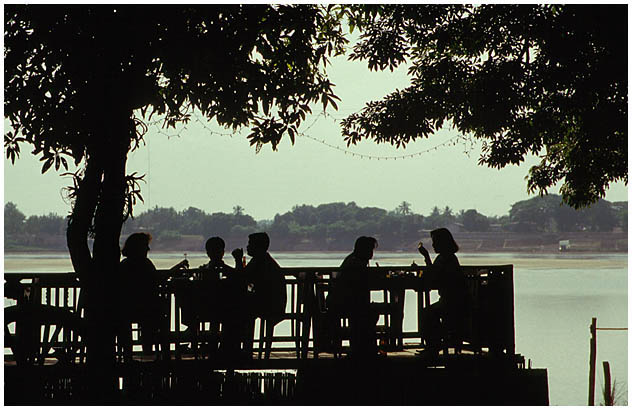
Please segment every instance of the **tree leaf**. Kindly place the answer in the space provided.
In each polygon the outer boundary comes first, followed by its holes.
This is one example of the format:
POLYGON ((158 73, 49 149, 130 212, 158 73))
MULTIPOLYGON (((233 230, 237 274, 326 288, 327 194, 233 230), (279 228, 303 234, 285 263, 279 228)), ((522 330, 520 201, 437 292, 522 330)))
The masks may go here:
POLYGON ((52 157, 45 160, 43 165, 42 168, 41 173, 43 174, 53 165, 54 159, 53 157, 52 157))

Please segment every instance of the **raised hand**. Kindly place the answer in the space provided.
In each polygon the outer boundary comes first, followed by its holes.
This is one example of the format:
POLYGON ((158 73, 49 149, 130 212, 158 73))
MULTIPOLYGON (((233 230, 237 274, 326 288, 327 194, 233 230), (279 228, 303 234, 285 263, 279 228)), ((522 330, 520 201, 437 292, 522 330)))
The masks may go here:
POLYGON ((429 257, 429 253, 427 249, 424 247, 422 242, 419 242, 418 247, 418 249, 419 253, 425 257, 429 257))
POLYGON ((430 266, 432 263, 428 250, 424 247, 422 242, 419 242, 418 246, 418 250, 420 254, 424 257, 424 260, 427 266, 430 266))
POLYGON ((240 263, 243 257, 243 249, 241 248, 236 248, 231 253, 234 259, 239 261, 240 263))

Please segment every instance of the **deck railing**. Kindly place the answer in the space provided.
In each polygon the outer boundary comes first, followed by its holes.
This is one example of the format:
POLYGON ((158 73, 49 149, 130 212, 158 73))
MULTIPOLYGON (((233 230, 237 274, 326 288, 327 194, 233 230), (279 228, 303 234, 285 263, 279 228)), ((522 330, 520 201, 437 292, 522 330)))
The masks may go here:
MULTIPOLYGON (((515 350, 513 287, 513 265, 496 266, 462 266, 468 280, 468 288, 471 299, 469 317, 471 336, 479 346, 513 355, 515 350)), ((324 295, 319 294, 320 285, 329 283, 332 273, 340 271, 338 267, 297 267, 281 269, 285 275, 288 294, 285 320, 289 322, 289 332, 275 332, 272 350, 296 351, 297 357, 306 357, 315 351, 314 326, 319 301, 324 295)), ((72 273, 5 273, 5 314, 7 306, 45 305, 82 316, 81 284, 76 274, 72 273)), ((367 270, 373 279, 371 288, 382 295, 384 302, 389 302, 389 295, 394 292, 413 291, 416 295, 416 328, 405 332, 401 331, 399 337, 406 345, 412 347, 421 343, 420 331, 422 327, 420 310, 437 297, 423 287, 423 266, 405 266, 373 267, 367 270)), ((180 271, 158 270, 161 279, 161 290, 166 306, 166 314, 169 325, 170 349, 179 354, 180 343, 185 341, 182 331, 179 305, 175 293, 174 278, 195 274, 199 269, 180 271)), ((56 329, 55 324, 47 326, 42 322, 44 345, 39 352, 43 360, 55 347, 63 348, 70 342, 81 342, 81 337, 72 329, 56 329)), ((5 315, 5 332, 14 332, 16 324, 7 323, 12 317, 5 315)), ((261 345, 260 332, 255 332, 255 348, 261 345)), ((134 341, 138 345, 137 330, 134 330, 134 341)), ((5 348, 5 361, 11 357, 5 348)), ((388 321, 388 315, 384 315, 384 322, 388 321)), ((277 328, 284 329, 281 323, 277 328)))

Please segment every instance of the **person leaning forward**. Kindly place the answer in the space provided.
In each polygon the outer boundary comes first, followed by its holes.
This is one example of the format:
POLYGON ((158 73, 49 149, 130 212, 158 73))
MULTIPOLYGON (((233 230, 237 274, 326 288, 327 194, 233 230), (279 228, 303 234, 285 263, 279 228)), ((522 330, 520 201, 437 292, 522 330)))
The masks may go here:
POLYGON ((335 277, 332 292, 328 298, 327 305, 340 317, 348 317, 350 324, 350 337, 351 355, 355 357, 365 357, 377 354, 375 326, 379 316, 376 310, 370 302, 370 287, 367 267, 377 245, 376 238, 361 236, 356 240, 353 252, 346 257, 341 265, 339 274, 335 277))

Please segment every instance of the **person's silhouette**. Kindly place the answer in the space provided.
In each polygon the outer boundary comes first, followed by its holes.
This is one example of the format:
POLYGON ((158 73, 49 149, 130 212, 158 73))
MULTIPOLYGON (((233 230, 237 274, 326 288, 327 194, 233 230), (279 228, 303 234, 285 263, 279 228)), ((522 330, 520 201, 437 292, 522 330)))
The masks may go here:
MULTIPOLYGON (((231 296, 226 291, 225 283, 220 283, 221 279, 231 276, 235 270, 223 261, 225 246, 224 240, 219 237, 210 237, 204 245, 210 261, 198 267, 199 270, 192 280, 186 280, 181 284, 177 295, 178 303, 181 307, 181 314, 182 323, 190 329, 189 333, 196 332, 201 321, 209 321, 211 325, 211 331, 216 334, 219 332, 219 324, 223 317, 224 308, 231 304, 231 296)), ((217 346, 212 346, 209 341, 209 352, 214 351, 217 346)))
POLYGON ((431 231, 432 246, 437 255, 433 263, 430 258, 429 253, 420 241, 417 249, 424 258, 427 267, 423 272, 422 278, 426 288, 438 289, 440 297, 439 301, 432 304, 422 310, 422 335, 427 346, 422 354, 429 357, 437 357, 442 337, 441 325, 448 335, 455 335, 460 331, 463 318, 466 295, 465 278, 462 272, 458 259, 455 254, 459 249, 451 233, 445 227, 431 231))
POLYGON ((218 280, 224 277, 230 276, 235 270, 234 268, 229 266, 222 260, 225 252, 225 243, 223 239, 219 237, 211 237, 206 242, 205 247, 209 261, 205 264, 202 265, 198 268, 202 269, 200 279, 205 280, 218 280))
MULTIPOLYGON (((246 266, 242 266, 243 251, 240 247, 232 252, 238 270, 243 270, 243 277, 248 284, 250 296, 250 305, 251 318, 248 322, 249 327, 247 331, 249 336, 253 334, 254 318, 258 317, 265 320, 271 331, 278 322, 282 320, 286 308, 287 298, 285 279, 278 264, 267 251, 270 243, 269 236, 264 232, 250 234, 246 250, 251 259, 246 266)), ((246 349, 247 354, 251 351, 251 345, 248 341, 246 349)))
MULTIPOLYGON (((151 354, 153 344, 158 342, 162 332, 162 309, 159 294, 159 281, 155 266, 147 256, 151 239, 151 235, 147 233, 133 233, 127 239, 122 250, 122 254, 125 258, 119 263, 119 290, 120 294, 119 317, 119 335, 125 350, 131 348, 131 343, 129 330, 132 322, 138 323, 140 327, 140 339, 144 354, 151 354)), ((126 351, 125 354, 127 358, 131 358, 131 351, 126 351)))
POLYGON ((350 327, 350 343, 352 356, 359 357, 364 357, 368 355, 374 355, 377 351, 375 332, 375 326, 379 316, 376 310, 372 306, 370 300, 370 291, 368 271, 366 269, 377 245, 377 239, 370 237, 362 236, 356 239, 353 252, 346 257, 341 265, 339 273, 333 281, 332 291, 328 299, 328 305, 337 316, 349 317, 350 327))

